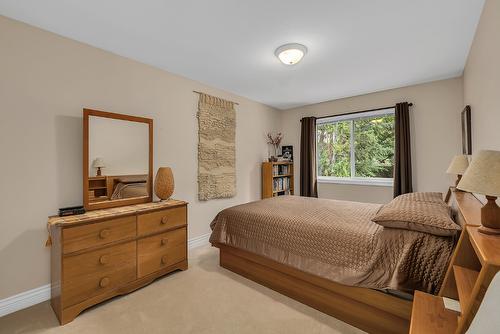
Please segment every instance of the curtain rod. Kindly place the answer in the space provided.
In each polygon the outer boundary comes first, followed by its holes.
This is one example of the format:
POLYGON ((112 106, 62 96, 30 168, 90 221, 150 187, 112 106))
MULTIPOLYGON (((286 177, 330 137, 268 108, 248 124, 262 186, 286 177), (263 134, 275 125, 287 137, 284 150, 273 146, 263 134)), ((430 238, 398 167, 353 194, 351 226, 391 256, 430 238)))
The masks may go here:
MULTIPOLYGON (((386 109, 395 108, 395 104, 394 106, 383 107, 374 109, 371 109, 359 111, 345 113, 318 117, 315 119, 321 119, 339 116, 349 115, 354 114, 363 113, 373 111, 383 110, 386 109)), ((411 107, 412 105, 413 107, 413 103, 412 103, 407 104, 411 107)))
MULTIPOLYGON (((194 93, 201 94, 203 94, 210 95, 199 91, 197 91, 193 90, 194 93)), ((228 102, 231 102, 236 105, 239 105, 239 103, 231 101, 228 102)))

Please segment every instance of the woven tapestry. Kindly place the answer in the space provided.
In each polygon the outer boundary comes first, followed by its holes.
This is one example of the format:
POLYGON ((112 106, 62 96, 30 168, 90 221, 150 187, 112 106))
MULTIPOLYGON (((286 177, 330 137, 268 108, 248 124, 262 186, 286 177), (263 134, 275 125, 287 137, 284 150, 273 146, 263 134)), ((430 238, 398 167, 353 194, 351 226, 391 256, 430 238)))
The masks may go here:
POLYGON ((205 200, 234 197, 236 193, 235 147, 235 115, 234 104, 235 103, 201 93, 199 100, 199 107, 198 115, 199 133, 198 156, 198 194, 199 200, 205 200))

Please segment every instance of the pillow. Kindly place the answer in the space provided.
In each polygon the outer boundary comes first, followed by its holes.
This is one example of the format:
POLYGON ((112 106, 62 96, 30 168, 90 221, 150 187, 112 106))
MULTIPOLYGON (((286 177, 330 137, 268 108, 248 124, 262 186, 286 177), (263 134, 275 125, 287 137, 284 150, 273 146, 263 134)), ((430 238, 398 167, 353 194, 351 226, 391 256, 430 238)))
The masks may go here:
POLYGON ((124 175, 126 176, 121 176, 115 180, 117 180, 117 182, 122 183, 128 184, 133 183, 143 183, 147 182, 147 175, 124 175))
POLYGON ((398 197, 389 203, 381 207, 375 216, 372 221, 384 227, 413 230, 440 236, 454 236, 462 229, 450 218, 450 208, 441 200, 442 203, 436 202, 405 200, 398 197))
POLYGON ((411 193, 403 194, 395 198, 395 200, 407 200, 417 202, 425 202, 442 204, 446 204, 443 199, 443 194, 439 192, 415 192, 411 193))
POLYGON ((404 201, 423 202, 439 204, 447 207, 450 216, 454 221, 453 213, 451 207, 444 201, 442 192, 411 192, 413 193, 408 193, 397 196, 394 200, 397 201, 404 201))

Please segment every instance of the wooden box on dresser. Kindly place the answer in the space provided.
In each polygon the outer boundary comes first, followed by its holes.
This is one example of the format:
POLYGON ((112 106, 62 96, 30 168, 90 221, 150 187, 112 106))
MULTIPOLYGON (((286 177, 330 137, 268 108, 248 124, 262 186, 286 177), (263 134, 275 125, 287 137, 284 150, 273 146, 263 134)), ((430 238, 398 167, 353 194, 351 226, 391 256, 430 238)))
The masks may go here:
POLYGON ((186 270, 188 266, 187 257, 187 202, 170 200, 161 202, 139 204, 115 208, 91 211, 82 215, 63 217, 49 217, 48 227, 52 243, 51 254, 51 304, 59 320, 62 325, 72 321, 84 309, 118 295, 125 294, 150 283, 159 277, 176 270, 186 270))

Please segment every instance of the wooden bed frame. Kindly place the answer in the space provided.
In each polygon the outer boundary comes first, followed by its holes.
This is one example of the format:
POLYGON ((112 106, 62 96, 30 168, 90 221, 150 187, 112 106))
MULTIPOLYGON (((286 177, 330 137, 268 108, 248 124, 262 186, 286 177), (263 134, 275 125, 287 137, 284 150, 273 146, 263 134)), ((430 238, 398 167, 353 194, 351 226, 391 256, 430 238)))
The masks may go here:
MULTIPOLYGON (((393 295, 370 289, 343 285, 299 270, 258 255, 220 243, 212 244, 220 249, 220 266, 243 276, 345 322, 370 333, 408 333, 412 306, 412 302, 393 295)), ((461 225, 478 223, 477 216, 481 204, 478 199, 469 193, 457 192, 452 191, 449 202, 455 213, 457 220, 461 225)))

